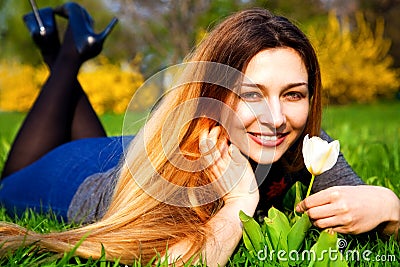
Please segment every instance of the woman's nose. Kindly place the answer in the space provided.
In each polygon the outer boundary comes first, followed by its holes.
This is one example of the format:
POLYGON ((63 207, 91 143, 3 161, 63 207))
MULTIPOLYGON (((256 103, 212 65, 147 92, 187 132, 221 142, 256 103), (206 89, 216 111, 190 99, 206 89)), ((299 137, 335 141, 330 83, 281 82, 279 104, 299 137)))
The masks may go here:
POLYGON ((279 128, 286 123, 286 118, 283 111, 281 103, 279 100, 275 100, 271 99, 270 101, 266 101, 262 113, 261 111, 258 115, 259 122, 263 124, 267 124, 277 129, 279 128))

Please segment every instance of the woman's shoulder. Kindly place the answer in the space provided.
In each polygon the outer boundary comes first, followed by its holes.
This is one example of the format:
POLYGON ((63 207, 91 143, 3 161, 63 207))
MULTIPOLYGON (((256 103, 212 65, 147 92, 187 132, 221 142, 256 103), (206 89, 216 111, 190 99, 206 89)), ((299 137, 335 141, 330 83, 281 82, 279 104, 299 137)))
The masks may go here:
POLYGON ((115 185, 116 179, 118 175, 118 165, 104 172, 92 174, 84 180, 84 182, 80 185, 71 202, 68 211, 68 219, 70 222, 85 223, 95 222, 103 216, 109 205, 115 185))
POLYGON ((322 129, 320 132, 320 133, 319 137, 324 140, 330 142, 332 142, 334 139, 330 136, 328 135, 326 131, 322 129))

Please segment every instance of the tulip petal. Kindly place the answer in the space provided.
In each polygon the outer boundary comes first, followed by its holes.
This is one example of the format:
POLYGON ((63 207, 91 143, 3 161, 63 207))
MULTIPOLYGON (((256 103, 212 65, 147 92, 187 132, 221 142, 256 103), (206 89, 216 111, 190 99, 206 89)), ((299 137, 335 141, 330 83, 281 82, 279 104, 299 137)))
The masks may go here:
POLYGON ((303 143, 302 152, 305 165, 309 172, 310 172, 311 162, 310 157, 312 153, 311 152, 311 145, 309 139, 309 135, 307 134, 304 138, 303 143))
POLYGON ((326 156, 325 161, 322 168, 320 173, 322 173, 330 169, 336 164, 339 153, 340 147, 339 142, 336 140, 329 144, 329 152, 326 156))
POLYGON ((318 137, 314 137, 310 138, 306 135, 303 141, 303 146, 302 151, 305 165, 309 172, 314 175, 318 175, 332 168, 335 164, 337 160, 339 154, 340 146, 339 141, 334 141, 330 143, 318 137))

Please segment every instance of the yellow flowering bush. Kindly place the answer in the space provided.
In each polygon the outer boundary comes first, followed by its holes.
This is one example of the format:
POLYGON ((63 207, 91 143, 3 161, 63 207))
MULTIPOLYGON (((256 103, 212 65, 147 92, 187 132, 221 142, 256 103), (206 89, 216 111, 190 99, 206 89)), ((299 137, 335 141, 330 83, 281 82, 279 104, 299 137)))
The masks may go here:
POLYGON ((0 64, 0 111, 15 111, 26 112, 33 103, 37 96, 39 89, 44 82, 48 74, 48 70, 44 65, 39 67, 34 67, 30 65, 26 65, 12 61, 2 61, 0 64))
MULTIPOLYGON (((140 73, 129 66, 123 68, 116 64, 111 64, 106 58, 101 58, 95 63, 86 63, 77 77, 97 113, 101 114, 105 112, 124 113, 136 89, 140 87, 143 82, 143 77, 140 73)), ((25 112, 29 110, 48 74, 48 70, 44 65, 36 68, 29 65, 13 62, 0 62, 0 111, 14 111, 25 112)))
POLYGON ((333 12, 329 15, 327 25, 325 29, 321 29, 311 28, 310 33, 314 45, 317 51, 320 62, 321 68, 322 81, 325 92, 325 102, 344 104, 352 102, 366 103, 374 101, 378 97, 393 97, 400 84, 399 71, 391 67, 393 59, 387 54, 391 44, 389 39, 384 38, 384 21, 379 19, 376 23, 376 28, 372 30, 361 13, 356 14, 356 27, 352 28, 349 23, 345 18, 341 24, 333 12))
POLYGON ((88 96, 96 112, 100 114, 108 111, 119 114, 124 113, 132 97, 137 89, 141 86, 144 80, 143 76, 138 72, 133 70, 131 67, 127 66, 123 68, 115 64, 111 64, 104 58, 100 58, 99 63, 95 65, 93 64, 85 66, 77 77, 88 96))

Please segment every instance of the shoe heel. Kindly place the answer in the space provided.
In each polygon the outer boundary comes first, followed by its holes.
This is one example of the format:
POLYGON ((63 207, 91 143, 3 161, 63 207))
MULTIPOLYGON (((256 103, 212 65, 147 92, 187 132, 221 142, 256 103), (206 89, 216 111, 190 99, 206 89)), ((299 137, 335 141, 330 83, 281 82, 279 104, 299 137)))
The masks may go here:
POLYGON ((99 34, 98 33, 99 42, 101 39, 103 43, 105 39, 108 35, 109 35, 115 26, 118 22, 118 19, 114 17, 104 30, 99 34))
POLYGON ((72 33, 74 40, 75 46, 83 61, 96 56, 101 52, 104 41, 110 33, 115 25, 119 21, 115 17, 102 32, 98 34, 94 33, 93 26, 93 20, 87 11, 82 7, 78 4, 73 2, 69 2, 61 6, 55 8, 55 13, 63 17, 68 18, 69 22, 69 26, 72 31, 72 33))

